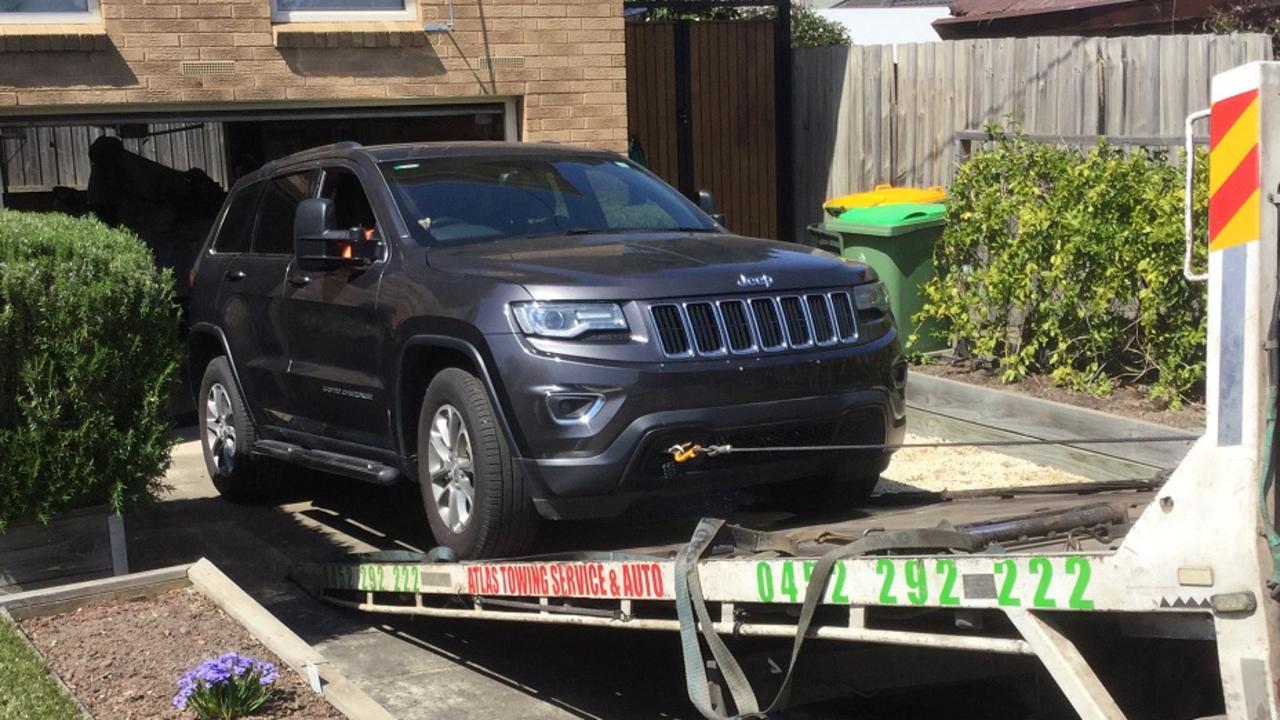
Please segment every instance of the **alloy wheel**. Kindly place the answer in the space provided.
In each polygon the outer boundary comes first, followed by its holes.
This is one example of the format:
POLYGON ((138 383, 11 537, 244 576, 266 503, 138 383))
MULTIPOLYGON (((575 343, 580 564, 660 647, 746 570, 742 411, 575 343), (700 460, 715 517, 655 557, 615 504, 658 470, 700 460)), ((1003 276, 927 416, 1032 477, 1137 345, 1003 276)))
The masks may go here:
POLYGON ((218 475, 226 477, 234 471, 237 450, 234 412, 227 389, 220 383, 215 382, 211 385, 206 401, 205 427, 206 431, 206 446, 218 475))
POLYGON ((472 520, 475 499, 474 463, 469 431, 460 412, 452 405, 444 404, 436 412, 432 419, 429 436, 428 465, 434 508, 439 517, 454 534, 464 533, 472 520))

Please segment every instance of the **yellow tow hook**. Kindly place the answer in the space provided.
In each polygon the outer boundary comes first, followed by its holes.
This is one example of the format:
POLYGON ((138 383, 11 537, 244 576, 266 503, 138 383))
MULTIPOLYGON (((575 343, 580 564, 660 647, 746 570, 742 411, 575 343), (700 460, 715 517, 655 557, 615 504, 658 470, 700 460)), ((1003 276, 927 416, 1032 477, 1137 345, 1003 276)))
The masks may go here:
POLYGON ((704 450, 701 445, 690 443, 677 444, 668 450, 676 463, 684 463, 694 458, 704 450))

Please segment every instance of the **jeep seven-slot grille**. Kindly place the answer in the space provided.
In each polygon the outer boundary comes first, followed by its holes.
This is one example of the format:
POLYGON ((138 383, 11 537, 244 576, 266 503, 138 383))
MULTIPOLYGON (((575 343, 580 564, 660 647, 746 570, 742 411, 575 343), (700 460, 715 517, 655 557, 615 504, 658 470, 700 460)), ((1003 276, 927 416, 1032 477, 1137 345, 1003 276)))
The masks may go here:
POLYGON ((754 338, 745 300, 728 300, 720 303, 720 308, 731 350, 738 353, 750 351, 754 348, 754 338))
POLYGON ((724 346, 720 333, 720 327, 711 304, 707 302, 689 303, 686 308, 694 338, 697 351, 701 354, 715 354, 724 352, 724 346))
POLYGON ((661 303, 652 304, 650 311, 662 351, 668 357, 740 355, 854 343, 859 338, 851 294, 845 290, 828 292, 661 303))
POLYGON ((776 300, 772 298, 756 298, 751 301, 752 315, 762 350, 776 350, 784 348, 786 344, 776 300))
POLYGON ((666 305, 668 306, 656 306, 652 308, 653 317, 659 332, 659 337, 664 353, 673 356, 688 354, 689 348, 688 339, 680 315, 676 306, 666 305))
POLYGON ((804 309, 798 297, 784 297, 780 299, 783 311, 783 318, 786 325, 788 338, 792 347, 798 348, 807 347, 812 344, 811 328, 806 320, 804 309))

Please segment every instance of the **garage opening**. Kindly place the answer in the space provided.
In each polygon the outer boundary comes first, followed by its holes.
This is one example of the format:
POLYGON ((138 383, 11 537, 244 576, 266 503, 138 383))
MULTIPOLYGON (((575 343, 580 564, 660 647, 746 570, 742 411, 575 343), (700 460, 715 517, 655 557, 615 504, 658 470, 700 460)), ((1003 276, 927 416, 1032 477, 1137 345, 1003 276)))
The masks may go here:
POLYGON ((104 222, 129 229, 150 246, 159 266, 173 269, 179 298, 185 299, 185 278, 228 190, 236 180, 266 163, 304 149, 341 141, 355 141, 365 145, 392 143, 507 139, 507 104, 477 104, 470 105, 230 112, 146 113, 49 117, 0 118, 0 208, 96 216, 104 222))

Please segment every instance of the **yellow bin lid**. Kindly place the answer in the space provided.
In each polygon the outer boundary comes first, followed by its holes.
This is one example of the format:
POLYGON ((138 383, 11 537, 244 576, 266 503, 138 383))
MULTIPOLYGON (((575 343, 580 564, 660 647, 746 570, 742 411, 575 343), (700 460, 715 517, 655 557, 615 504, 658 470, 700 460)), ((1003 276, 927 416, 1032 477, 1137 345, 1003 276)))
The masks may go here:
POLYGON ((946 198, 946 190, 941 186, 934 186, 926 188, 901 187, 896 188, 889 184, 880 184, 871 191, 850 194, 830 199, 822 205, 824 209, 831 217, 838 217, 847 210, 854 208, 862 208, 905 203, 942 203, 946 198))

